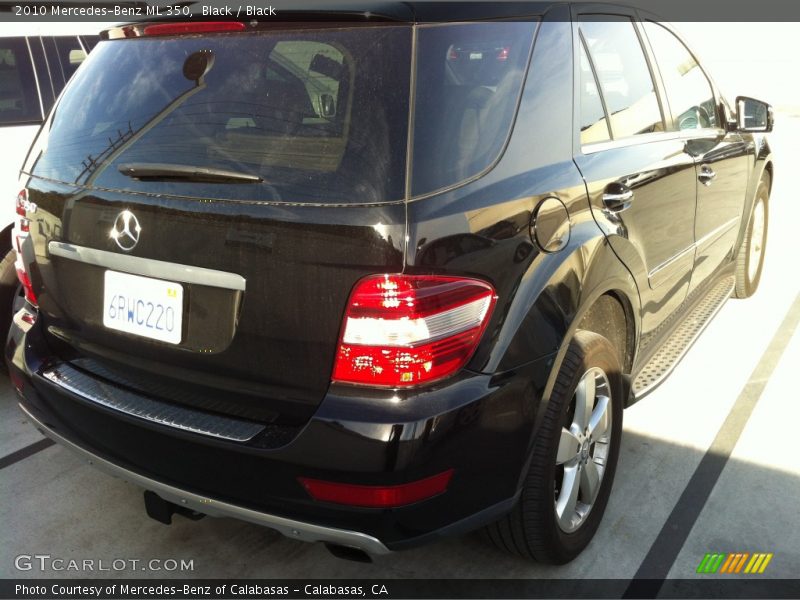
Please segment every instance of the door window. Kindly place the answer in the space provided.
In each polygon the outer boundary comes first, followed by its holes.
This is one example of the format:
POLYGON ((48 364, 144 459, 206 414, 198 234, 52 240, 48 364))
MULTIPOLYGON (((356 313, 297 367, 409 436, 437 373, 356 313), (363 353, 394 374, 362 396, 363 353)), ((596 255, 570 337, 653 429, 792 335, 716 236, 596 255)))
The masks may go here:
POLYGON ((35 79, 25 38, 21 37, 14 38, 0 38, 0 125, 9 125, 38 122, 42 120, 41 108, 39 102, 35 79))
POLYGON ((673 129, 683 130, 717 127, 719 122, 711 84, 693 56, 679 39, 662 26, 652 22, 645 22, 644 27, 660 69, 674 121, 673 129))
POLYGON ((642 134, 664 131, 663 121, 651 74, 632 21, 628 17, 605 15, 581 16, 580 28, 593 63, 610 118, 612 136, 616 139, 642 134))

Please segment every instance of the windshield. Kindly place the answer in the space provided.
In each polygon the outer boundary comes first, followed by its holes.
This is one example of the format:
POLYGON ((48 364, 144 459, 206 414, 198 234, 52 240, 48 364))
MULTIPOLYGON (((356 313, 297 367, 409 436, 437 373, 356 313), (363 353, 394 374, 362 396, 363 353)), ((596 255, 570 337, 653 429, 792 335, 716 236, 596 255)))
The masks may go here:
POLYGON ((257 31, 245 33, 139 38, 100 42, 71 81, 31 155, 28 169, 33 175, 83 186, 192 197, 323 204, 379 203, 427 193, 461 182, 488 168, 499 155, 510 130, 531 47, 535 22, 495 22, 418 27, 412 182, 406 193, 413 27, 406 25, 257 31))

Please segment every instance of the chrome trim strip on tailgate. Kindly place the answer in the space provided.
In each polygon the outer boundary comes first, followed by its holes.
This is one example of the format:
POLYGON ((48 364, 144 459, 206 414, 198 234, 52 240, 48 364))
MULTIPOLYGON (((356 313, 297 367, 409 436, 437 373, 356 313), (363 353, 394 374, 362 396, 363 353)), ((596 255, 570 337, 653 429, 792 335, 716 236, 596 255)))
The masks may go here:
POLYGON ((48 245, 49 254, 56 256, 118 271, 173 281, 243 291, 246 287, 246 279, 238 274, 199 267, 127 255, 75 245, 57 241, 50 241, 48 245))
POLYGON ((263 425, 239 419, 199 411, 150 399, 136 394, 98 379, 93 378, 66 364, 60 364, 41 373, 43 377, 54 384, 96 404, 142 419, 170 427, 232 441, 244 442, 249 440, 265 429, 263 425))
POLYGON ((140 487, 152 491, 165 500, 210 516, 235 518, 271 528, 293 539, 310 542, 328 542, 361 549, 370 554, 376 555, 387 554, 391 552, 380 540, 372 536, 359 532, 328 527, 294 520, 253 510, 186 491, 141 475, 102 458, 66 439, 44 424, 34 416, 20 403, 19 407, 31 422, 45 435, 80 456, 90 464, 112 475, 128 481, 140 487))

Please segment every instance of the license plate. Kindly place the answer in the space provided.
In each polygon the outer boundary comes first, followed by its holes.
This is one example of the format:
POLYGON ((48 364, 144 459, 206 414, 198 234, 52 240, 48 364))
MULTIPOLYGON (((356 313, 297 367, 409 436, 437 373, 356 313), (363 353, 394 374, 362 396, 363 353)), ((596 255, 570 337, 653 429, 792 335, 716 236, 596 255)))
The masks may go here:
POLYGON ((124 332, 173 344, 179 344, 181 340, 183 303, 183 286, 176 283, 112 271, 105 271, 103 323, 105 327, 124 332))

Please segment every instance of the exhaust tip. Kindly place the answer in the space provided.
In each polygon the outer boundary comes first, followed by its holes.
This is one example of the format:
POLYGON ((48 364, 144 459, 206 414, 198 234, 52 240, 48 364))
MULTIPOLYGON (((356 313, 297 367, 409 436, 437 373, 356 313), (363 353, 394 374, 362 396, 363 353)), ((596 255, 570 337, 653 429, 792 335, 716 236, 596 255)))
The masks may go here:
POLYGON ((205 515, 186 507, 178 505, 163 499, 153 492, 148 490, 144 492, 144 496, 145 508, 148 516, 153 519, 166 525, 171 525, 173 514, 179 514, 191 520, 198 520, 204 517, 205 515))
POLYGON ((362 550, 357 548, 326 542, 325 546, 331 554, 338 558, 363 563, 373 563, 372 559, 369 554, 362 550))

